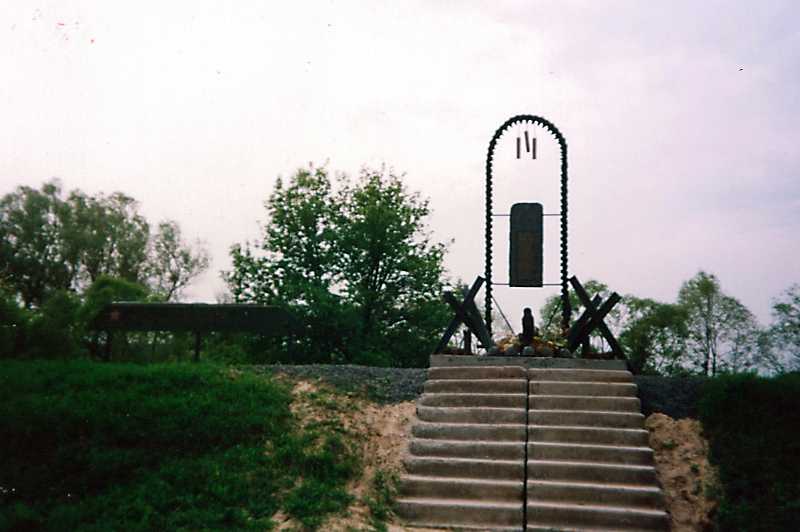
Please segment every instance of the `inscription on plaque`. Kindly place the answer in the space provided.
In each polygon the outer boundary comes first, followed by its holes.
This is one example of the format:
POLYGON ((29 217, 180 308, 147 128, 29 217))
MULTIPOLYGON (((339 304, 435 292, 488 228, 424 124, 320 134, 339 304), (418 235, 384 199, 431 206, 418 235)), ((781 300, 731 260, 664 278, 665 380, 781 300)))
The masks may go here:
POLYGON ((526 287, 541 287, 543 282, 543 209, 540 203, 517 203, 512 206, 510 217, 510 259, 509 286, 526 287))

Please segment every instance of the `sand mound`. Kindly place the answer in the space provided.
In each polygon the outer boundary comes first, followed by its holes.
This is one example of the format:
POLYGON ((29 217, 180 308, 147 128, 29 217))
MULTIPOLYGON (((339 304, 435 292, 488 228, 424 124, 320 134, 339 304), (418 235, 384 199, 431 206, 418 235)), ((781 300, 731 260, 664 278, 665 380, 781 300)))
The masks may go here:
POLYGON ((663 414, 655 413, 646 418, 645 426, 650 432, 650 445, 654 449, 656 465, 665 495, 667 508, 671 515, 672 532, 711 530, 712 518, 717 505, 716 498, 719 488, 717 473, 714 467, 708 462, 708 442, 702 435, 701 422, 691 419, 675 420, 663 414))

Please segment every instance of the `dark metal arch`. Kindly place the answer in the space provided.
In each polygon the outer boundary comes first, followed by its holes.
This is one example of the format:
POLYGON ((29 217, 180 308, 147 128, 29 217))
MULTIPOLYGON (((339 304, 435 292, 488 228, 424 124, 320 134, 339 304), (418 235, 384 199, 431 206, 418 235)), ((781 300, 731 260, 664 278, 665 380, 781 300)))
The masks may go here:
POLYGON ((567 146, 565 138, 553 123, 539 116, 523 114, 512 117, 496 130, 489 144, 486 161, 486 211, 485 234, 485 276, 486 282, 485 319, 490 335, 492 330, 492 184, 492 167, 495 147, 502 134, 511 126, 521 123, 530 123, 541 126, 551 133, 559 143, 561 158, 561 210, 560 214, 561 236, 561 286, 562 308, 562 327, 565 331, 569 327, 571 308, 569 300, 567 280, 568 272, 567 214, 568 203, 567 192, 567 146))

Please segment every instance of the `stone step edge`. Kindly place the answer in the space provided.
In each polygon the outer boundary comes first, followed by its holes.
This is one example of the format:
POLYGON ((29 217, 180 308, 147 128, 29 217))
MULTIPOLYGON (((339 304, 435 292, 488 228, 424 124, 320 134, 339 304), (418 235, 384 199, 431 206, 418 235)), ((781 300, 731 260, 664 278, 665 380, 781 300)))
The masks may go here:
POLYGON ((401 503, 422 504, 434 506, 464 506, 477 509, 483 509, 487 510, 496 509, 511 510, 520 509, 524 506, 522 501, 514 502, 490 501, 477 501, 473 499, 447 498, 439 498, 401 497, 396 499, 396 503, 401 503))
MULTIPOLYGON (((515 370, 519 370, 523 372, 528 371, 524 367, 517 365, 510 365, 506 364, 496 365, 464 365, 458 366, 452 365, 444 366, 431 366, 426 369, 433 369, 460 370, 499 369, 506 369, 511 368, 515 370)), ((609 371, 626 371, 624 370, 606 370, 609 371)), ((600 372, 605 370, 596 370, 600 372)))
POLYGON ((645 471, 655 471, 655 466, 632 464, 624 464, 608 462, 596 461, 554 460, 547 460, 529 459, 527 462, 526 467, 530 468, 531 465, 569 465, 579 467, 594 467, 616 469, 621 469, 645 471))
POLYGON ((642 433, 650 433, 645 429, 628 428, 618 427, 600 427, 588 425, 552 425, 530 424, 527 425, 529 433, 530 432, 535 429, 556 429, 579 430, 610 431, 626 431, 642 433))
POLYGON ((565 448, 572 448, 604 450, 622 450, 633 453, 653 451, 651 447, 647 446, 630 446, 606 444, 592 444, 580 443, 560 442, 538 441, 530 441, 526 442, 528 446, 558 447, 565 448))
MULTIPOLYGON (((644 418, 644 415, 638 412, 625 412, 601 410, 584 410, 562 409, 545 409, 529 408, 528 412, 557 413, 588 414, 595 415, 601 415, 608 414, 626 416, 631 416, 644 418)), ((470 407, 473 408, 489 408, 487 407, 470 407)), ((452 408, 450 407, 442 407, 445 408, 452 408)))
POLYGON ((483 411, 502 411, 525 412, 525 407, 499 407, 477 406, 434 406, 417 404, 417 409, 435 409, 439 410, 444 409, 455 411, 476 411, 474 410, 483 411))
POLYGON ((629 506, 589 504, 566 503, 543 501, 539 501, 528 499, 527 506, 535 508, 547 507, 554 508, 567 509, 580 512, 581 511, 619 513, 623 512, 655 517, 668 517, 667 511, 629 506))
POLYGON ((521 480, 512 480, 476 478, 453 477, 435 476, 431 476, 415 474, 405 474, 400 476, 400 482, 407 480, 412 481, 425 481, 447 483, 482 485, 488 487, 494 486, 519 487, 525 483, 521 480))
POLYGON ((615 483, 585 482, 566 480, 527 479, 528 486, 533 484, 545 487, 549 486, 556 487, 569 487, 585 489, 600 489, 617 490, 637 492, 659 493, 663 492, 658 486, 654 485, 615 483))
MULTIPOLYGON (((622 400, 626 402, 630 402, 638 399, 638 397, 616 396, 596 396, 561 394, 528 394, 529 397, 538 399, 541 398, 573 399, 579 399, 596 400, 605 399, 622 400)), ((508 395, 526 395, 524 394, 505 394, 508 395)), ((495 394, 486 394, 490 396, 495 394)))
MULTIPOLYGON (((438 426, 451 427, 464 427, 469 428, 482 427, 482 428, 494 426, 508 428, 512 427, 517 428, 523 427, 528 427, 528 425, 521 423, 479 423, 457 422, 450 422, 428 421, 420 420, 416 419, 412 425, 438 426)), ((630 430, 640 430, 638 429, 627 429, 630 430)))
MULTIPOLYGON (((529 395, 525 393, 494 392, 493 392, 423 392, 419 397, 426 396, 477 396, 481 397, 488 396, 493 397, 497 396, 504 397, 528 397, 529 395)), ((575 396, 583 398, 587 396, 575 396)), ((619 396, 614 398, 620 398, 619 396)))
POLYGON ((526 441, 518 441, 520 442, 503 440, 499 441, 475 440, 459 440, 443 438, 431 438, 413 437, 408 441, 428 442, 432 442, 457 446, 475 445, 482 446, 511 447, 523 446, 526 445, 526 441))
MULTIPOLYGON (((407 454, 403 456, 403 462, 410 460, 424 460, 435 461, 458 462, 466 464, 472 463, 493 464, 517 465, 522 466, 519 460, 488 459, 472 458, 451 457, 443 456, 422 456, 407 454)), ((450 478, 460 478, 469 479, 474 477, 447 477, 450 478)))
MULTIPOLYGON (((532 382, 523 377, 521 378, 496 378, 476 379, 472 378, 450 379, 426 379, 424 384, 445 382, 448 383, 473 383, 477 382, 484 383, 507 383, 532 382)), ((554 382, 567 382, 565 381, 551 381, 554 382)))
MULTIPOLYGON (((629 388, 638 386, 635 382, 602 381, 584 381, 548 380, 528 379, 529 384, 549 384, 572 385, 609 385, 629 388)), ((521 379, 501 379, 504 380, 523 380, 521 379)))

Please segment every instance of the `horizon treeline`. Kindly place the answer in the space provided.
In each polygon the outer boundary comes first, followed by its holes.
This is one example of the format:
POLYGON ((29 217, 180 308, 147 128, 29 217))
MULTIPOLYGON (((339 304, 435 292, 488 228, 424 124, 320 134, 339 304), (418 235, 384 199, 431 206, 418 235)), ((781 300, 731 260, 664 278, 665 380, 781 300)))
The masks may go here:
MULTIPOLYGON (((279 305, 293 312, 305 324, 303 336, 273 339, 244 334, 208 333, 203 354, 205 358, 236 363, 345 363, 405 367, 426 366, 427 357, 452 316, 440 297, 443 290, 463 284, 447 278, 443 263, 448 243, 435 240, 428 226, 429 200, 406 189, 401 176, 386 168, 364 168, 355 179, 314 166, 299 169, 287 179, 279 178, 265 205, 266 215, 259 240, 231 245, 232 268, 221 273, 231 302, 279 305)), ((97 312, 109 301, 179 301, 184 289, 209 266, 210 256, 201 241, 187 242, 177 222, 169 219, 152 224, 139 213, 137 200, 121 192, 90 195, 76 188, 66 194, 54 179, 38 189, 21 186, 0 198, 0 356, 59 358, 94 356, 101 334, 88 328, 97 312)), ((702 271, 684 282, 673 303, 628 294, 607 318, 637 373, 664 375, 712 374, 750 371, 777 373, 800 369, 800 284, 790 285, 772 301, 772 323, 762 327, 747 307, 724 291, 714 273, 702 271)), ((133 333, 115 347, 114 358, 133 360, 172 360, 186 358, 192 343, 185 333, 133 333)), ((547 320, 559 311, 560 299, 554 295, 539 311, 539 324, 544 338, 559 340, 558 320, 547 320)), ((599 280, 585 282, 588 292, 607 297, 611 290, 599 280)), ((592 350, 605 350, 601 337, 593 338, 592 350)))

